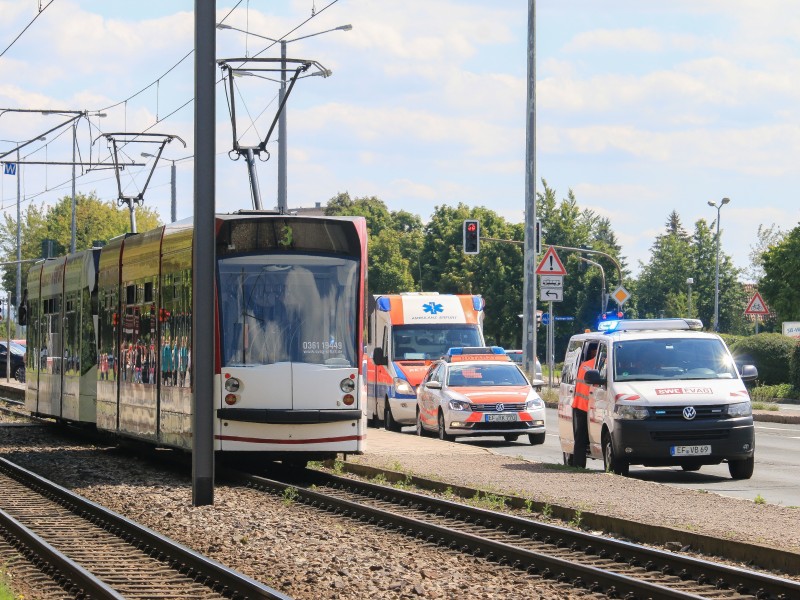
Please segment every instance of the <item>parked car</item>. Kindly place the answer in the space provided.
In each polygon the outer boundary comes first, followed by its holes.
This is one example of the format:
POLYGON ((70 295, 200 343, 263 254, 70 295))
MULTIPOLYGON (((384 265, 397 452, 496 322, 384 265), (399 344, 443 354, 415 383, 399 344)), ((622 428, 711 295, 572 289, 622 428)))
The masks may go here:
POLYGON ((501 347, 482 347, 477 348, 450 348, 446 356, 431 365, 417 391, 417 405, 416 426, 418 436, 427 431, 436 431, 440 439, 451 441, 460 436, 502 436, 509 442, 516 441, 520 435, 527 435, 531 444, 537 445, 545 442, 545 405, 520 368, 510 360, 501 347))
MULTIPOLYGON (((11 352, 10 364, 11 374, 14 378, 21 382, 25 382, 25 361, 26 347, 12 340, 10 344, 11 352)), ((0 377, 7 377, 6 369, 7 361, 7 341, 0 341, 0 377)))
MULTIPOLYGON (((537 356, 535 362, 535 373, 533 381, 530 382, 537 391, 541 390, 545 383, 543 377, 542 366, 537 356)), ((523 350, 519 349, 506 349, 505 352, 513 362, 521 366, 523 362, 523 350)))

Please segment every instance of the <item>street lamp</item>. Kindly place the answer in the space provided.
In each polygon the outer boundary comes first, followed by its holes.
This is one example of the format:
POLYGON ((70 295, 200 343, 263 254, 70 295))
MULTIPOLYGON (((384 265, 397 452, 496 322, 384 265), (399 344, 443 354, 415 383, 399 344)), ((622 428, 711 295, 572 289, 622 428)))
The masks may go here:
POLYGON ((717 212, 716 229, 716 264, 715 287, 714 320, 714 331, 719 332, 719 263, 720 241, 720 213, 722 206, 729 203, 730 199, 726 197, 721 200, 719 205, 714 201, 708 201, 709 206, 716 208, 717 212))
MULTIPOLYGON (((17 182, 16 225, 16 275, 15 302, 19 304, 21 296, 21 210, 20 205, 21 201, 20 194, 20 189, 21 175, 20 170, 21 166, 20 161, 19 147, 23 142, 8 140, 0 140, 4 142, 12 143, 16 145, 16 174, 17 182)), ((47 136, 40 136, 34 141, 45 141, 47 136)), ((10 304, 9 309, 8 317, 10 320, 10 304)))
MULTIPOLYGON (((286 115, 287 109, 285 105, 279 116, 278 131, 279 142, 278 159, 278 211, 283 214, 288 211, 287 194, 287 130, 286 115)), ((282 106, 286 91, 286 44, 338 30, 345 31, 352 31, 352 25, 348 24, 311 34, 287 40, 283 39, 279 40, 247 31, 231 26, 219 23, 216 29, 229 29, 267 40, 281 45, 281 82, 278 106, 282 106)), ((327 71, 324 76, 331 76, 331 72, 327 71)))
POLYGON ((686 282, 688 286, 688 318, 692 318, 692 284, 694 283, 694 279, 690 277, 691 278, 687 278, 686 282))
MULTIPOLYGON (((177 220, 176 209, 176 160, 164 158, 164 160, 167 160, 171 162, 171 222, 175 222, 177 220)), ((140 156, 147 158, 159 158, 154 155, 143 151, 140 156)))

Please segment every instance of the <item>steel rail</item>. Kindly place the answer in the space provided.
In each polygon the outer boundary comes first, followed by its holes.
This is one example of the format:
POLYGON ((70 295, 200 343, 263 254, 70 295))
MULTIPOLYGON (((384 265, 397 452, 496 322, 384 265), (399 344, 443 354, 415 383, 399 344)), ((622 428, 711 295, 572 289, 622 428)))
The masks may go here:
POLYGON ((5 459, 0 456, 0 470, 24 485, 54 500, 72 512, 88 520, 102 524, 109 531, 122 538, 137 540, 150 549, 151 553, 159 554, 181 566, 181 570, 198 577, 205 577, 226 589, 226 595, 233 597, 290 600, 289 596, 244 575, 194 551, 118 514, 113 512, 5 459))

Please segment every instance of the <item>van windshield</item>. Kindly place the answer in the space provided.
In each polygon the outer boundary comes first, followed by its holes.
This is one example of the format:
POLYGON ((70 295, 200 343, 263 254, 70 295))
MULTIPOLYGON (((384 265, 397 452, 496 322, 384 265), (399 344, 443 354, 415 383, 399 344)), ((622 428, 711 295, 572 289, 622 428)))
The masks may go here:
POLYGON ((479 347, 484 346, 482 335, 477 325, 471 324, 421 324, 417 325, 404 325, 394 326, 392 333, 392 355, 394 360, 432 360, 440 358, 450 347, 479 347))
POLYGON ((709 379, 732 379, 738 377, 735 365, 721 340, 710 338, 665 338, 653 340, 628 340, 614 344, 614 381, 642 381, 672 379, 688 380, 709 379))

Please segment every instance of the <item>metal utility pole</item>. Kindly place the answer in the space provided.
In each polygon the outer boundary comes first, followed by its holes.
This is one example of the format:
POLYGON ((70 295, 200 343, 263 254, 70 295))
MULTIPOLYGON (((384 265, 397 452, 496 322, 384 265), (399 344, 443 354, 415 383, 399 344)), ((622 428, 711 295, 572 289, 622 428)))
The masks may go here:
POLYGON ((192 458, 192 497, 194 506, 212 505, 214 500, 214 417, 213 386, 215 335, 214 328, 208 325, 214 323, 215 258, 215 114, 216 41, 215 37, 216 1, 195 0, 195 89, 194 144, 195 165, 194 174, 194 195, 193 262, 192 361, 193 408, 192 415, 193 447, 192 458))
POLYGON ((280 214, 286 214, 288 211, 287 188, 287 159, 286 155, 287 147, 287 133, 286 108, 284 105, 284 100, 286 92, 286 40, 281 40, 281 81, 279 93, 279 105, 285 107, 280 111, 279 121, 278 140, 279 146, 278 153, 278 210, 280 214))
POLYGON ((537 309, 535 272, 537 261, 535 241, 536 241, 536 168, 535 136, 536 114, 535 108, 536 72, 535 37, 535 0, 529 0, 528 23, 527 92, 526 115, 526 161, 525 184, 525 230, 523 300, 523 360, 525 372, 533 377, 535 373, 537 342, 537 326, 536 315, 537 309))
POLYGON ((21 210, 20 206, 21 200, 20 190, 21 168, 20 162, 19 147, 17 150, 17 165, 16 170, 17 182, 17 187, 16 224, 16 258, 17 262, 16 269, 16 274, 15 299, 18 306, 21 298, 21 210))
POLYGON ((171 222, 175 222, 177 219, 177 212, 176 204, 177 200, 176 193, 176 167, 174 159, 171 163, 171 222))
POLYGON ((76 249, 76 168, 75 164, 76 158, 76 128, 77 122, 73 122, 72 127, 73 138, 72 141, 72 181, 71 218, 71 234, 70 253, 75 253, 76 249))

